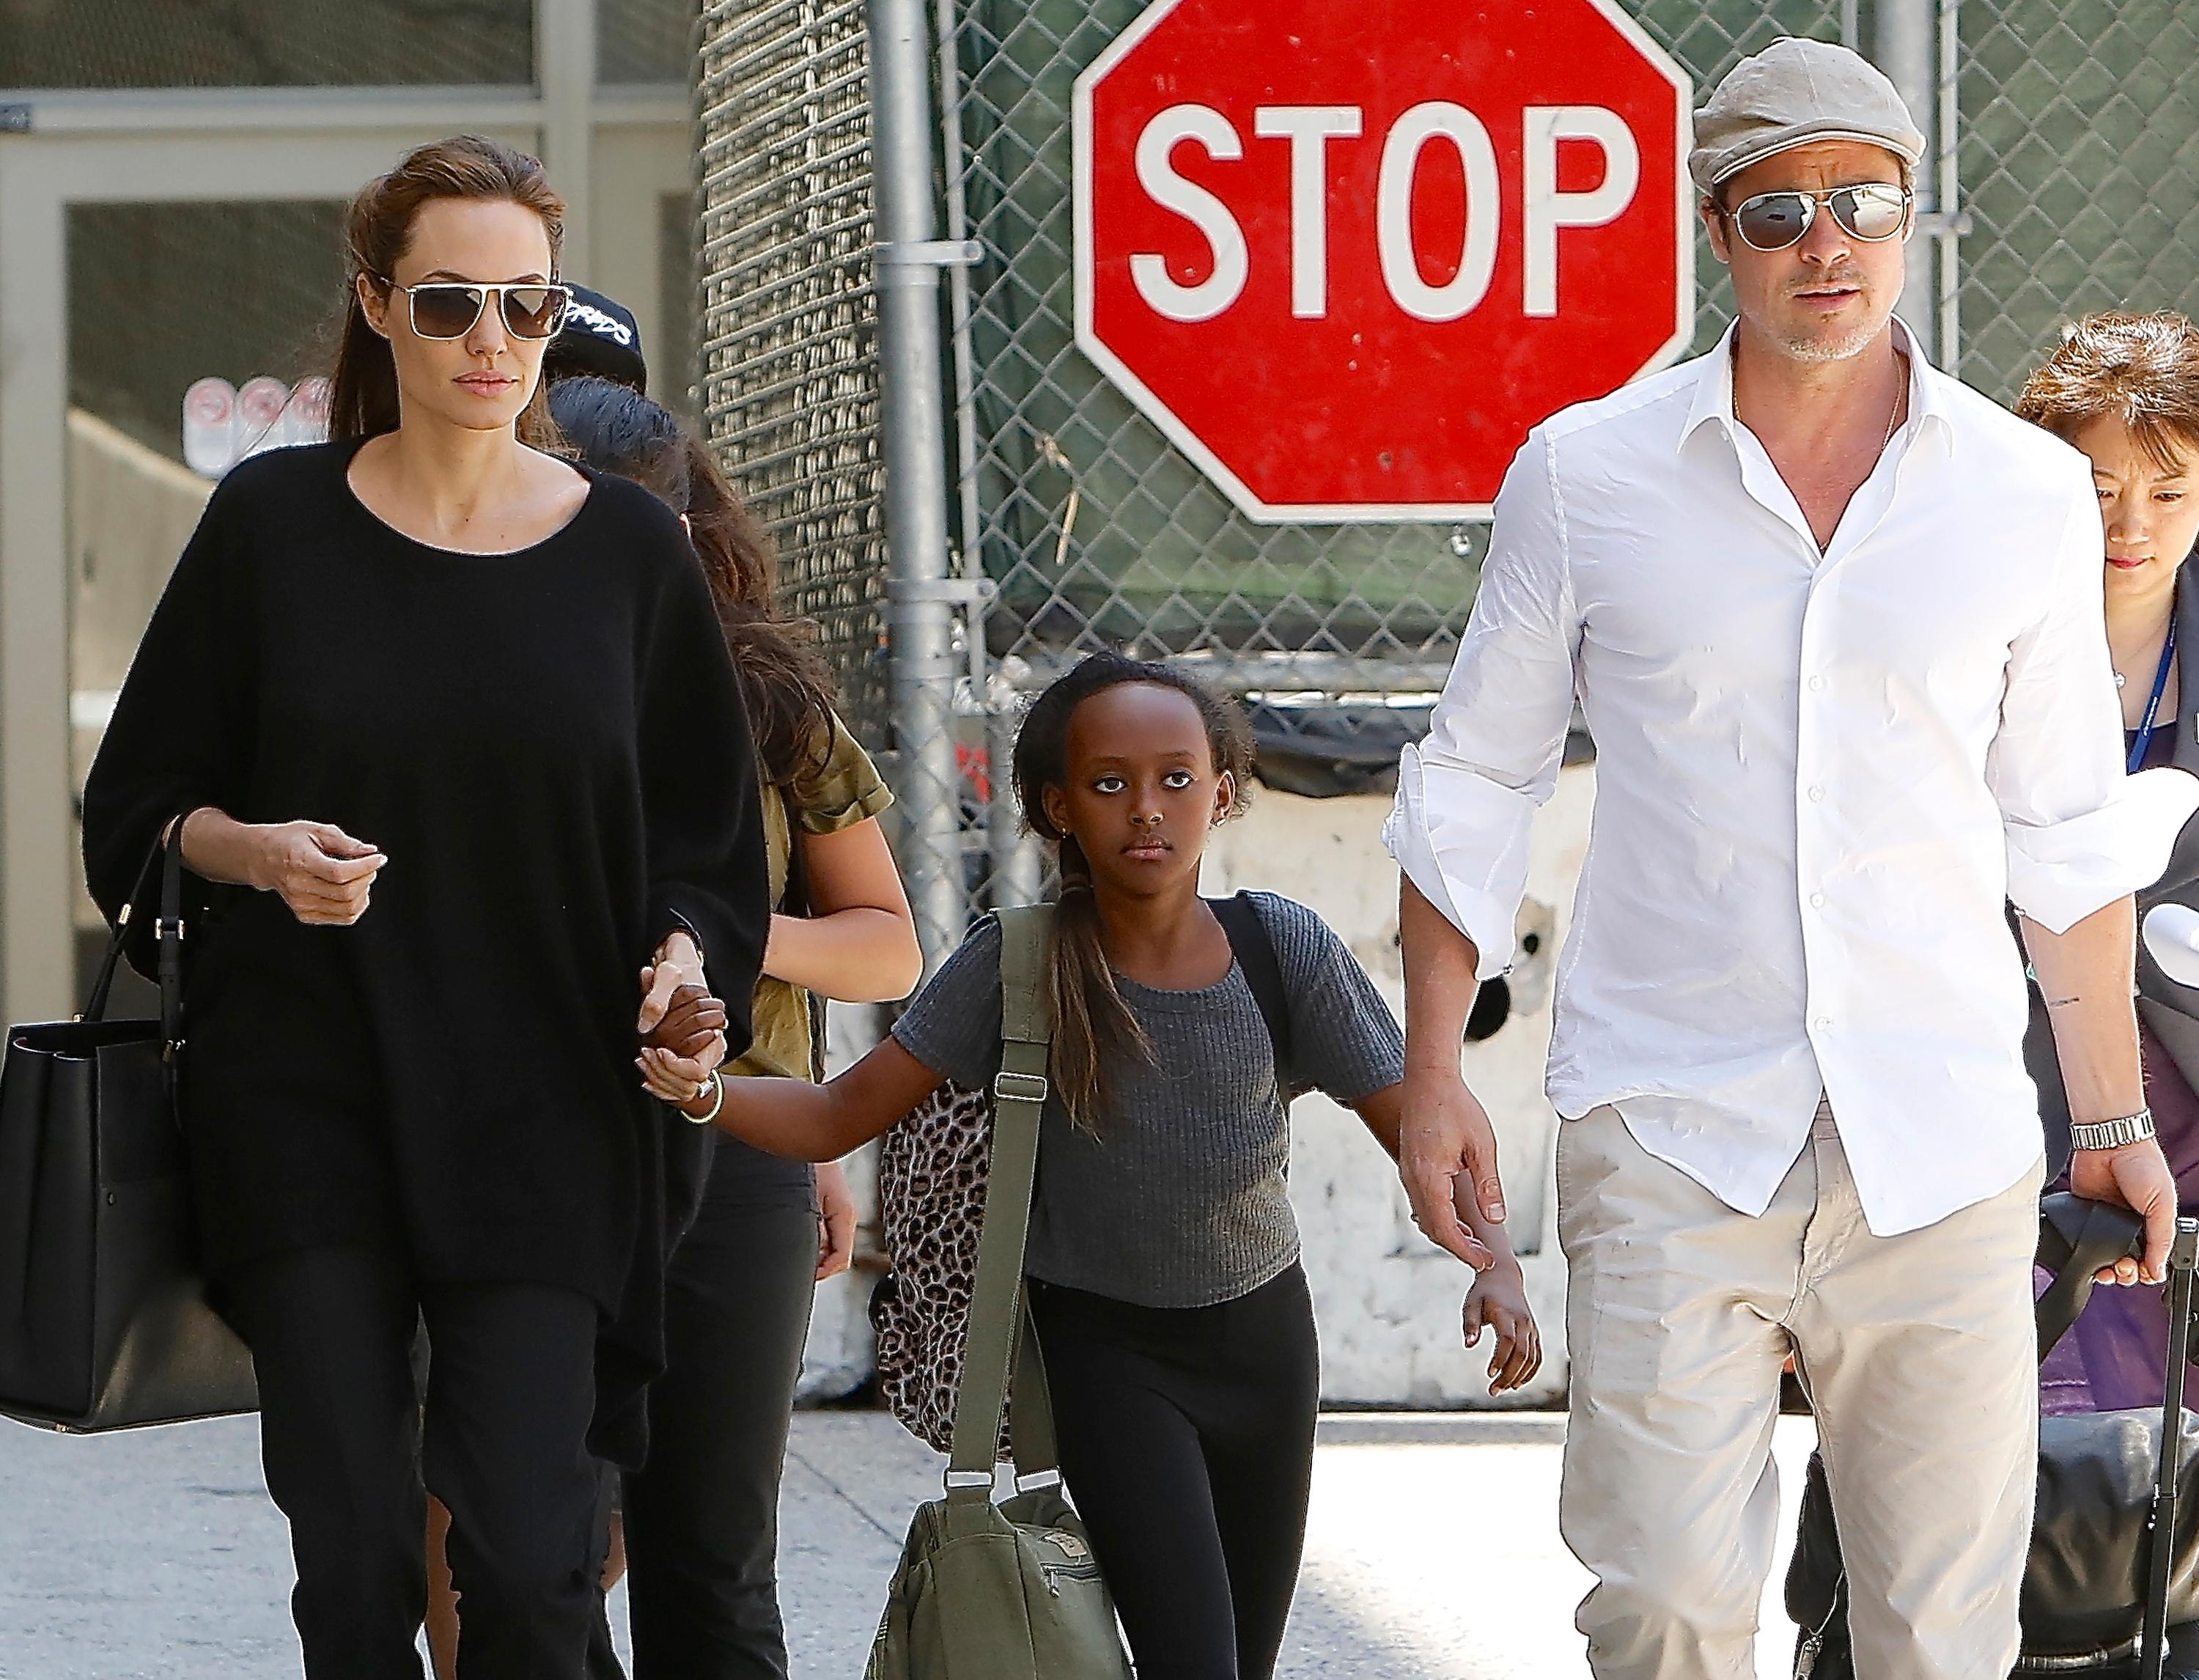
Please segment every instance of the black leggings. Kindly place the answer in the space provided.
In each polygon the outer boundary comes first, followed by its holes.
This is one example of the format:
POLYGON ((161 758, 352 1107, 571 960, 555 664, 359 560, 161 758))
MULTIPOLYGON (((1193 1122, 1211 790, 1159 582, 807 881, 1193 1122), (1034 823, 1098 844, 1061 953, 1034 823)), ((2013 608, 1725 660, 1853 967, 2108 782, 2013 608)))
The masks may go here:
POLYGON ((806 1205, 757 1204, 714 1194, 674 1254, 667 1280, 667 1369, 650 1391, 650 1449, 645 1467, 624 1478, 625 1518, 635 1680, 785 1680, 789 1669, 776 1586, 777 1508, 791 1409, 808 1324, 819 1244, 817 1216, 806 1205))
POLYGON ((598 1467, 584 1446, 595 1399, 594 1356, 599 1315, 595 1302, 576 1291, 524 1283, 418 1284, 400 1261, 366 1248, 325 1248, 285 1254, 244 1268, 230 1282, 234 1316, 253 1350, 259 1380, 263 1461, 270 1492, 289 1520, 298 1580, 292 1601, 308 1680, 387 1680, 420 1674, 415 1645, 425 1599, 425 1485, 452 1512, 448 1561, 466 1609, 459 1680, 580 1680, 601 1559, 598 1467), (416 1331, 423 1317, 435 1349, 423 1407, 411 1364, 416 1331))
POLYGON ((1116 1601, 1140 1680, 1269 1680, 1280 1649, 1303 1552, 1319 1389, 1318 1349, 1307 1281, 1297 1265, 1245 1297, 1190 1310, 1150 1309, 1034 1280, 1030 1297, 1053 1400, 1063 1473, 1116 1601))

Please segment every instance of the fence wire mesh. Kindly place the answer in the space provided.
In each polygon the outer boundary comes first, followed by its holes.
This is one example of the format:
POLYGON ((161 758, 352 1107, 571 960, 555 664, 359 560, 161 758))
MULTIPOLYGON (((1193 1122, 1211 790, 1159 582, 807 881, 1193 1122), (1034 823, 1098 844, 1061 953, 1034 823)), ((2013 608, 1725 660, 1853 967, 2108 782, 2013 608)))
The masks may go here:
POLYGON ((1960 171, 1963 201, 1974 229, 1962 242, 1960 376, 1994 397, 2009 402, 2032 368, 2050 351, 2061 323, 2103 308, 2199 310, 2199 87, 2186 72, 2199 53, 2199 10, 2184 0, 1963 0, 1959 13, 1960 171))
POLYGON ((718 0, 703 7, 700 25, 698 257, 702 395, 707 432, 779 545, 790 610, 815 621, 841 675, 843 715, 868 744, 884 745, 889 731, 882 610, 886 580, 878 342, 872 269, 871 138, 865 9, 860 0, 718 0))
MULTIPOLYGON (((1439 685, 1471 603, 1485 533, 1480 525, 1266 526, 1250 522, 1079 353, 1074 343, 1070 99, 1073 80, 1145 8, 1145 0, 938 0, 947 234, 975 239, 983 256, 959 283, 952 398, 967 436, 953 497, 963 567, 997 586, 977 627, 961 692, 964 837, 956 864, 975 902, 1028 891, 1035 870, 1014 852, 992 774, 1013 697, 1081 651, 1107 645, 1188 663, 1259 703, 1264 747, 1315 710, 1330 721, 1315 750, 1344 764, 1362 725, 1378 737, 1411 725, 1410 704, 1439 685)), ((821 620, 866 739, 890 746, 880 629, 885 562, 878 513, 878 400, 860 8, 821 1, 721 3, 703 15, 704 394, 710 429, 781 537, 796 606, 821 620)), ((1887 6, 1926 7, 1955 26, 1960 189, 1958 372, 2007 401, 2066 319, 2096 307, 2199 307, 2199 93, 2179 69, 2199 50, 2199 12, 2175 0, 1627 0, 1628 9, 1693 79, 1698 100, 1739 59, 1787 33, 1869 44, 1887 6)), ((1730 289, 1706 246, 1699 248, 1695 351, 1706 349, 1731 318, 1730 289)))
MULTIPOLYGON (((977 495, 962 499, 978 527, 963 536, 1000 589, 986 633, 993 654, 1046 669, 1066 654, 1105 645, 1199 662, 1232 688, 1267 693, 1421 694, 1440 685, 1471 599, 1484 530, 1478 525, 1269 526, 1250 522, 1076 350, 1072 324, 1070 90, 1076 77, 1146 8, 1139 0, 967 0, 955 9, 951 114, 966 155, 961 179, 971 232, 987 254, 970 282, 977 495)), ((1653 0, 1638 15, 1701 86, 1782 32, 1838 36, 1840 6, 1817 0, 1765 6, 1761 0, 1653 0)), ((1724 285, 1705 289, 1698 313, 1700 341, 1714 339, 1730 313, 1724 285)), ((1700 271, 1718 274, 1705 252, 1700 271)))

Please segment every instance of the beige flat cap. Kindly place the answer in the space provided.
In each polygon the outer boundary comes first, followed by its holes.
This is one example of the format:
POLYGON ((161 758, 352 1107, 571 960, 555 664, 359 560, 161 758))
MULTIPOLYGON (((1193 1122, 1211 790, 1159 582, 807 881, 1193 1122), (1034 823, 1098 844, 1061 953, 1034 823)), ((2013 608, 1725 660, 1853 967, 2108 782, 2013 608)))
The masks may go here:
POLYGON ((1788 36, 1741 62, 1721 81, 1694 120, 1694 146, 1689 160, 1690 176, 1704 195, 1753 163, 1803 145, 1823 141, 1851 140, 1881 147, 1914 167, 1921 160, 1925 142, 1901 96, 1887 76, 1855 52, 1835 44, 1788 36))

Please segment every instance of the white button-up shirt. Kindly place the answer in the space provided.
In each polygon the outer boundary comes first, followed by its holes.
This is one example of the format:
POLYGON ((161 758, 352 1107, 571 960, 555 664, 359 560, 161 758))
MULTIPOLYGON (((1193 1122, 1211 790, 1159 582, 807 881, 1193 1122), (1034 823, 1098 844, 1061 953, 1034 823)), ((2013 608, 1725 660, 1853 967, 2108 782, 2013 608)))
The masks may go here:
POLYGON ((1745 1214, 1761 1214, 1805 1144, 1821 1094, 1830 1099, 1871 1229, 1883 1236, 1921 1227, 2009 1187, 2042 1152, 2036 1095, 2020 1055, 2028 1012, 2021 960, 2004 919, 2005 900, 2056 931, 2156 878, 2199 796, 2199 780, 2172 769, 2127 778, 2103 613, 2103 526, 2084 458, 1910 354, 1910 414, 1821 552, 1794 497, 1733 409, 1729 341, 1712 353, 1557 416, 1532 432, 1504 479, 1475 607, 1426 740, 1405 750, 1386 842, 1408 876, 1477 945, 1484 979, 1509 961, 1534 811, 1550 794, 1577 697, 1599 751, 1593 829, 1560 972, 1548 1091, 1561 1116, 1615 1104, 1639 1142, 1745 1214))

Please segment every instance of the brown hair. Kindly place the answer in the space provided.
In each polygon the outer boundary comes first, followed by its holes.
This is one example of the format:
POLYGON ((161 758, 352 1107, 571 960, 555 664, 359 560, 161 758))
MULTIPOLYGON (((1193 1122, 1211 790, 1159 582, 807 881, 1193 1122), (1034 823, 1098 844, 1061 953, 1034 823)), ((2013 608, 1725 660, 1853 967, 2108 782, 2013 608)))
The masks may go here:
POLYGON ((1117 686, 1138 683, 1171 689, 1189 697, 1201 715, 1214 768, 1232 776, 1236 794, 1223 819, 1237 816, 1246 802, 1254 760, 1251 727, 1237 703, 1169 667, 1105 652, 1092 654, 1044 690, 1032 703, 1017 734, 1012 767, 1016 794, 1027 826, 1057 848, 1061 883, 1048 980, 1055 1020, 1052 1052, 1053 1076, 1072 1123, 1096 1135, 1107 1094, 1105 1059, 1126 1054, 1151 1059, 1151 1044, 1120 994, 1102 944, 1100 922, 1089 864, 1075 839, 1057 829, 1045 811, 1044 791, 1068 782, 1068 737, 1074 712, 1084 701, 1117 686))
POLYGON ((2162 473, 2179 472, 2199 449, 2199 329, 2182 313, 2106 312, 2090 315, 2065 328, 2060 346, 2027 381, 2015 411, 2068 441, 2095 420, 2111 417, 2122 426, 2162 473))
MULTIPOLYGON (((550 185, 540 160, 493 139, 463 134, 417 148, 388 172, 368 183, 354 198, 346 215, 347 289, 330 394, 330 435, 336 439, 366 437, 395 430, 400 423, 399 390, 393 349, 369 323, 358 294, 357 280, 363 276, 388 299, 393 271, 408 248, 417 212, 429 201, 449 198, 511 201, 536 213, 545 225, 554 273, 562 240, 564 201, 550 185)), ((558 440, 539 384, 516 423, 517 437, 534 447, 554 449, 558 440)))
POLYGON ((833 683, 802 622, 782 620, 776 610, 775 553, 770 538, 729 482, 708 446, 662 405, 624 385, 592 375, 558 380, 549 388, 549 413, 570 446, 587 466, 637 481, 685 516, 735 662, 764 775, 775 785, 785 785, 830 755, 833 683))

